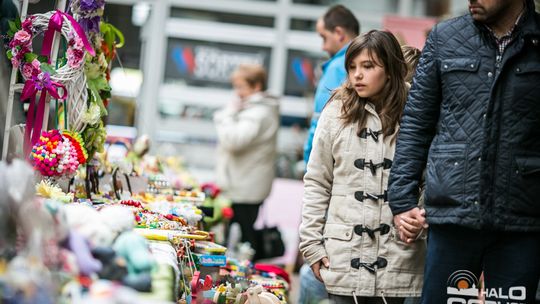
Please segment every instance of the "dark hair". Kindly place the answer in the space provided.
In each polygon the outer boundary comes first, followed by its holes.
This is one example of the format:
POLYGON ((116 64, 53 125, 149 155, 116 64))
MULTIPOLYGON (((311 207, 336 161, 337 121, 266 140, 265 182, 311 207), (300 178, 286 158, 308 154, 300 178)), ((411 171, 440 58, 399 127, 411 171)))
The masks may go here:
POLYGON ((342 5, 335 5, 328 9, 326 13, 324 14, 323 19, 325 27, 328 31, 334 32, 335 28, 339 26, 342 28, 354 37, 358 36, 360 29, 360 25, 358 21, 352 12, 348 9, 342 5))
POLYGON ((341 118, 345 124, 352 123, 358 123, 358 134, 365 126, 368 113, 365 109, 366 102, 375 102, 376 110, 382 122, 382 131, 384 136, 389 136, 394 134, 399 123, 407 97, 407 87, 404 79, 407 72, 407 67, 399 44, 394 35, 386 31, 372 30, 352 40, 350 45, 347 50, 345 60, 345 68, 349 74, 352 61, 364 50, 368 51, 370 57, 376 56, 378 61, 373 60, 375 64, 382 65, 389 79, 384 85, 380 100, 375 101, 360 97, 356 92, 348 78, 332 95, 332 99, 336 98, 342 100, 343 104, 341 111, 341 118))

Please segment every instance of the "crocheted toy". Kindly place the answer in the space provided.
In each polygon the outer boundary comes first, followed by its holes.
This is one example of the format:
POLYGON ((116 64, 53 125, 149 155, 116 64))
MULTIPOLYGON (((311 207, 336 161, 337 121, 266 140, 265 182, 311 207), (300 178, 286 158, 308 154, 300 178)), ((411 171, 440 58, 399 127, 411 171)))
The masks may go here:
POLYGON ((87 158, 87 154, 79 134, 74 132, 66 131, 61 132, 55 129, 48 131, 43 131, 38 141, 33 147, 30 156, 31 162, 36 170, 40 172, 44 176, 60 176, 65 175, 70 176, 74 175, 80 164, 84 164, 87 158))
POLYGON ((112 247, 118 256, 124 258, 127 264, 128 275, 124 279, 125 284, 141 291, 148 291, 151 289, 150 274, 155 262, 149 250, 148 244, 144 238, 133 231, 135 224, 135 220, 133 212, 129 207, 121 206, 110 206, 103 208, 100 212, 101 218, 104 223, 110 230, 113 235, 117 236, 112 247))

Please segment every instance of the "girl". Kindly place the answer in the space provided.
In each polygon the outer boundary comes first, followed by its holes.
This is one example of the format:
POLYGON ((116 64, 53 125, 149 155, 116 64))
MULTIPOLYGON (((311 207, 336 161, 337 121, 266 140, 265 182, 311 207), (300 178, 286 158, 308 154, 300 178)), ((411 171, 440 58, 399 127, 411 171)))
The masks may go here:
POLYGON ((421 240, 409 245, 401 242, 397 229, 393 227, 393 217, 386 199, 387 181, 394 153, 395 137, 399 127, 398 123, 406 100, 407 88, 404 79, 407 69, 398 41, 391 33, 382 31, 371 31, 354 39, 346 52, 345 65, 348 77, 344 84, 335 91, 320 117, 305 178, 302 219, 300 230, 300 249, 317 277, 324 282, 332 303, 403 303, 405 297, 420 296, 425 250, 425 241, 421 240))

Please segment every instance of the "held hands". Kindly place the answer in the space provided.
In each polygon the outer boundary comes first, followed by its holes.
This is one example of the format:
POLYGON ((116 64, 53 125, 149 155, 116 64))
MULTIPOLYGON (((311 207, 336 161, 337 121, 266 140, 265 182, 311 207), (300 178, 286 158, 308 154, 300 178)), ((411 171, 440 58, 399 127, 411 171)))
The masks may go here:
POLYGON ((311 268, 316 278, 320 281, 324 283, 320 273, 321 266, 323 266, 327 268, 329 268, 329 261, 327 257, 325 257, 320 260, 312 265, 311 264, 311 268))
POLYGON ((410 243, 416 241, 423 231, 423 230, 428 228, 425 215, 425 210, 416 207, 410 210, 394 216, 394 224, 398 229, 400 238, 403 242, 410 243))

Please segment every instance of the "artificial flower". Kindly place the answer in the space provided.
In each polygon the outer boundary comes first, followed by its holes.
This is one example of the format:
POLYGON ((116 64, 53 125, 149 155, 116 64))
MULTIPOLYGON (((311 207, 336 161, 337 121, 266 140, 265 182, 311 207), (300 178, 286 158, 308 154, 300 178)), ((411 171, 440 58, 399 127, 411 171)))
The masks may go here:
POLYGON ((104 6, 105 2, 104 0, 80 0, 80 10, 83 11, 94 11, 104 6))
POLYGON ((75 48, 69 48, 67 51, 67 61, 70 66, 75 68, 79 68, 81 65, 85 54, 83 50, 75 48))
POLYGON ((99 122, 101 115, 100 111, 100 107, 96 104, 92 103, 88 109, 83 115, 82 119, 84 123, 91 125, 93 125, 99 122))
POLYGON ((100 21, 100 16, 93 16, 95 17, 86 18, 82 18, 78 21, 81 26, 85 31, 85 32, 89 32, 98 33, 100 29, 99 27, 100 21))
POLYGON ((20 60, 16 57, 13 57, 11 60, 11 62, 14 68, 18 68, 20 64, 20 60))
POLYGON ((22 22, 22 29, 30 33, 32 32, 33 21, 34 17, 32 16, 27 18, 22 22))
POLYGON ((31 63, 34 69, 39 70, 40 70, 41 66, 41 62, 37 59, 34 59, 31 63))
POLYGON ((16 32, 14 36, 14 40, 17 41, 22 44, 26 44, 30 42, 32 37, 27 31, 23 30, 20 30, 16 32))
POLYGON ((47 180, 43 180, 36 185, 36 194, 41 197, 46 198, 57 200, 66 203, 73 202, 73 194, 71 193, 67 194, 63 192, 61 188, 47 180))
POLYGON ((32 65, 27 63, 28 64, 24 64, 22 68, 22 74, 25 79, 30 79, 32 77, 34 69, 33 69, 32 65))
POLYGON ((36 84, 36 89, 39 90, 44 90, 42 89, 51 87, 51 83, 50 74, 47 72, 43 72, 41 73, 40 73, 36 76, 32 76, 33 79, 36 84))

